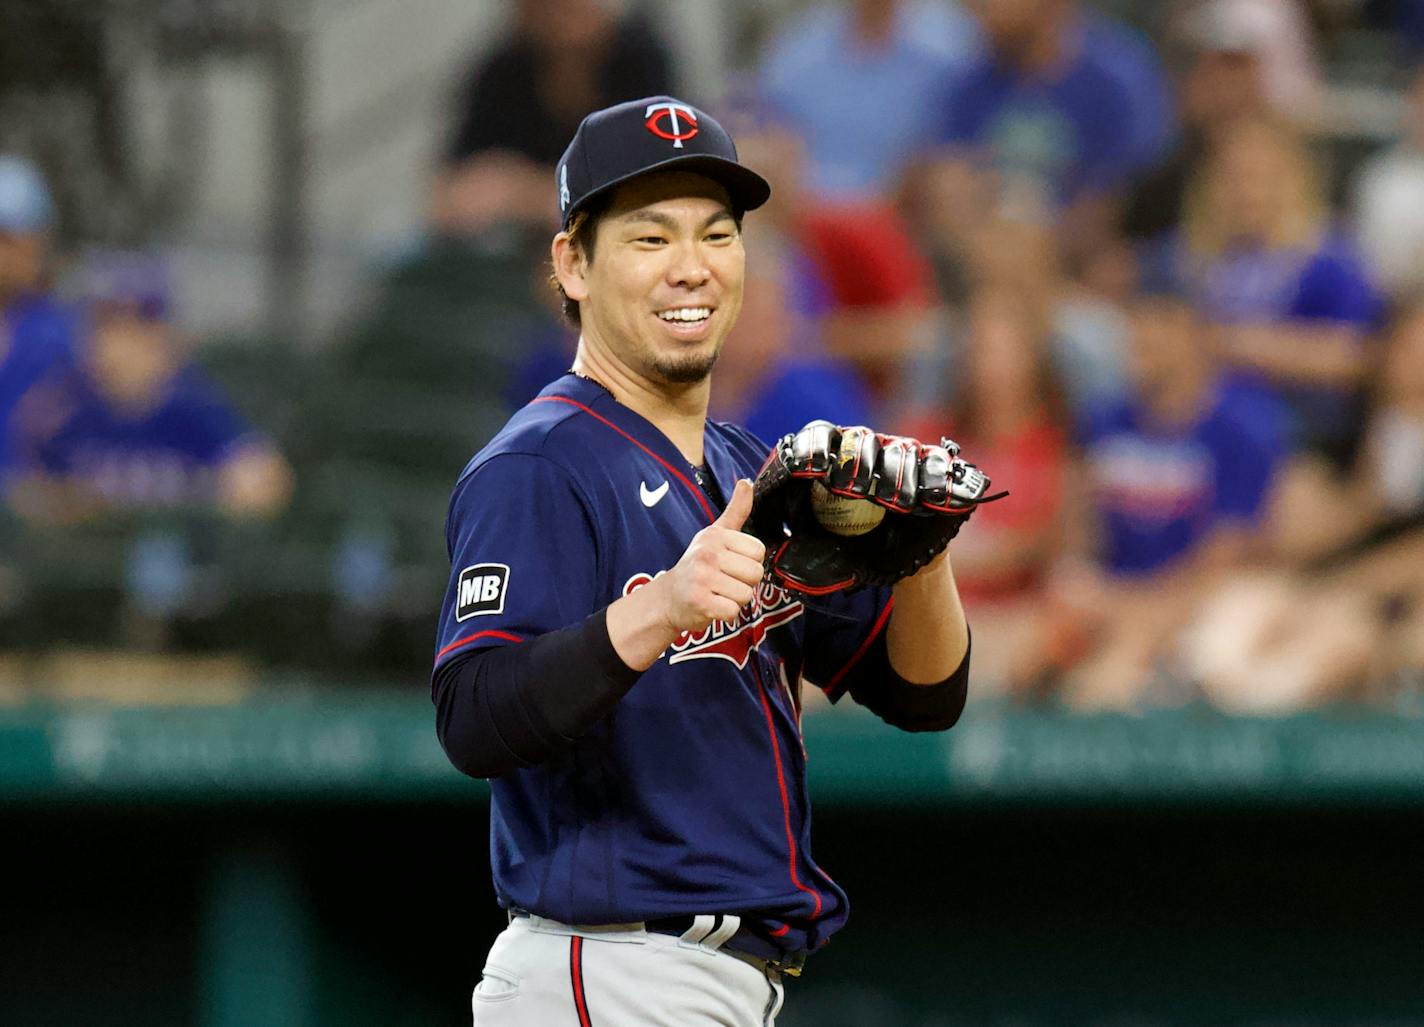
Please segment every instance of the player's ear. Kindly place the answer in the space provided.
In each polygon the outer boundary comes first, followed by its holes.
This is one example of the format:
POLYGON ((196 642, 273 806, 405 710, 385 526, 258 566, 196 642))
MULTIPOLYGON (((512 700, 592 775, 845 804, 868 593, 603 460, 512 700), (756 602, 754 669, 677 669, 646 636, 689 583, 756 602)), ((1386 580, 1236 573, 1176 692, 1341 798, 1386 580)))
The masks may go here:
POLYGON ((561 231, 554 238, 551 251, 554 274, 567 297, 576 302, 588 299, 586 280, 587 261, 583 247, 575 244, 568 232, 561 231))

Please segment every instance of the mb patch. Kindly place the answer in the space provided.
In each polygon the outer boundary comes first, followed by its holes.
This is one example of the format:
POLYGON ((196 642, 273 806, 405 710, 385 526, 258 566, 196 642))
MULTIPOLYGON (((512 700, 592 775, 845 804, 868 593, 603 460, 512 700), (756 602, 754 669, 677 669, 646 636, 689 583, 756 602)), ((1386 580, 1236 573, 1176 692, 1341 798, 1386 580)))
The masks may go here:
POLYGON ((482 564, 464 568, 460 573, 457 586, 456 620, 461 621, 480 615, 503 613, 509 566, 501 564, 482 564))

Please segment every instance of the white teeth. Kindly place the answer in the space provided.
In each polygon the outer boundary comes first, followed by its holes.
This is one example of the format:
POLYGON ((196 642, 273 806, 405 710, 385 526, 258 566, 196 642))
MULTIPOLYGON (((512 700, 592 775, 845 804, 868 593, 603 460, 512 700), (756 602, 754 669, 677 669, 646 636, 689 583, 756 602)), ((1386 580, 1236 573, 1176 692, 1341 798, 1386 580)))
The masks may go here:
POLYGON ((711 312, 710 308, 680 308, 662 311, 658 315, 662 320, 669 321, 694 322, 704 320, 710 316, 711 312))

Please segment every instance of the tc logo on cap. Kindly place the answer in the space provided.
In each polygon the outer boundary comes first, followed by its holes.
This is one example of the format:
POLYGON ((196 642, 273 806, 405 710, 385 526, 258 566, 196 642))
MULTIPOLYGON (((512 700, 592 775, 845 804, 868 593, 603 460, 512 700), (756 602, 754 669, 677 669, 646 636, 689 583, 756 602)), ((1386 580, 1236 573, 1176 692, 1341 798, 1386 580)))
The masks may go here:
POLYGON ((691 139, 698 134, 697 115, 693 109, 685 105, 671 102, 649 104, 645 111, 645 127, 657 137, 672 141, 675 148, 683 148, 683 141, 691 139))

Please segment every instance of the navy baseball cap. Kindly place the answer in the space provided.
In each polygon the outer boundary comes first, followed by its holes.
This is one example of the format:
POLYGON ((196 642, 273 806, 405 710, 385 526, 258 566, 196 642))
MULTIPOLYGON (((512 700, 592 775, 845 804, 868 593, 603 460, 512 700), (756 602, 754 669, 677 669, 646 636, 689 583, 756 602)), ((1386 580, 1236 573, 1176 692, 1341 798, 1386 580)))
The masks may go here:
POLYGON ((652 171, 684 170, 703 175, 723 185, 738 213, 761 207, 771 195, 767 180, 739 163, 733 139, 714 118, 682 101, 665 95, 621 103, 585 116, 557 166, 556 175, 562 226, 566 231, 574 214, 591 200, 633 178, 652 171))
POLYGON ((171 312, 171 290, 168 266, 161 258, 140 251, 96 250, 86 253, 75 280, 77 297, 97 308, 121 308, 131 310, 145 320, 164 320, 171 312))

